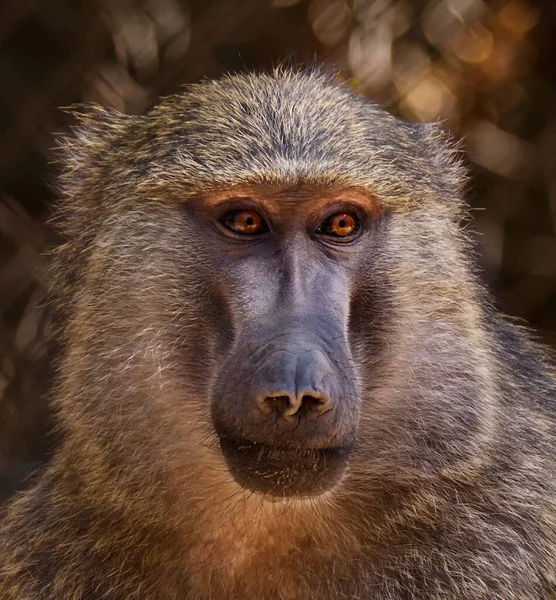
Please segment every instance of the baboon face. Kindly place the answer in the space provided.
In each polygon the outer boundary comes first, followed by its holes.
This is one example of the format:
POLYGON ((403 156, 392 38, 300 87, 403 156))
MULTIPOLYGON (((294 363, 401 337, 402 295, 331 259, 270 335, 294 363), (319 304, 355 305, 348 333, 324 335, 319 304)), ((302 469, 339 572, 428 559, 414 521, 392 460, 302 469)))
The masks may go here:
POLYGON ((78 132, 77 141, 69 144, 68 165, 63 180, 66 197, 64 228, 71 241, 62 252, 59 288, 69 324, 64 331, 67 347, 60 378, 60 416, 67 431, 89 441, 88 452, 100 443, 117 450, 112 467, 120 478, 138 479, 133 485, 145 485, 144 465, 158 483, 212 496, 217 488, 230 496, 238 489, 276 496, 315 496, 328 490, 372 487, 377 480, 410 478, 477 454, 469 433, 483 419, 488 430, 488 404, 477 401, 477 389, 488 389, 488 373, 479 370, 468 337, 477 329, 472 286, 460 284, 470 279, 459 229, 461 171, 435 128, 403 123, 318 75, 285 74, 276 76, 240 77, 200 85, 137 118, 102 112, 78 132))
POLYGON ((349 318, 357 255, 365 241, 371 223, 377 216, 377 207, 370 197, 353 190, 333 191, 309 187, 276 186, 226 190, 197 200, 190 205, 188 212, 210 243, 219 303, 228 318, 218 320, 231 343, 221 348, 210 396, 212 421, 230 471, 241 485, 253 490, 279 495, 319 493, 335 484, 342 474, 357 431, 359 404, 356 374, 349 343, 349 318))

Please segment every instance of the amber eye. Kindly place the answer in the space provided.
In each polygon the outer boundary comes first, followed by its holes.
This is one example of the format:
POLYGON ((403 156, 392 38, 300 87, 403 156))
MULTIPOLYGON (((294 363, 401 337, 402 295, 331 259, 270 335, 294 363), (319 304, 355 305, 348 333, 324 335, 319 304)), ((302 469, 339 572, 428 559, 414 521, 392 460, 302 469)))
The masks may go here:
POLYGON ((359 228, 359 221, 355 215, 345 212, 339 212, 327 218, 319 227, 316 232, 317 233, 339 238, 347 238, 353 235, 359 228))
POLYGON ((268 227, 263 219, 256 211, 247 209, 229 212, 221 220, 226 227, 239 234, 248 236, 260 234, 268 230, 268 227))

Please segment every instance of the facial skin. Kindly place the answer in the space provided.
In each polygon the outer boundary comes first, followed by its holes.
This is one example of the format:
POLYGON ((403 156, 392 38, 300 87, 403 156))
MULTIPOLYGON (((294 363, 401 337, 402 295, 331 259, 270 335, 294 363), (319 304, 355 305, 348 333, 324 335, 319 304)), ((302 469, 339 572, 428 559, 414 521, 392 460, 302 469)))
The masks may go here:
POLYGON ((359 411, 359 390, 348 337, 351 290, 360 250, 379 211, 376 200, 354 190, 325 190, 276 186, 272 188, 239 188, 210 195, 192 202, 189 211, 204 236, 210 241, 221 303, 230 314, 241 316, 232 321, 210 396, 212 421, 230 472, 236 481, 247 489, 279 496, 319 494, 338 483, 345 469, 356 435, 359 411))

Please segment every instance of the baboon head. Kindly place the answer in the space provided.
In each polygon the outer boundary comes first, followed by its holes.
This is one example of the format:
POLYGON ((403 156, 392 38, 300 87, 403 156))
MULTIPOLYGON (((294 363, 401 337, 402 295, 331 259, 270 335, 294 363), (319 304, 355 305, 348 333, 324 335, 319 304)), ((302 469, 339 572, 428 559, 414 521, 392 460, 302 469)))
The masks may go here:
POLYGON ((75 138, 67 142, 60 227, 69 240, 60 251, 58 288, 65 346, 58 385, 59 409, 68 444, 81 445, 89 463, 117 477, 122 486, 152 496, 177 493, 201 503, 247 491, 265 498, 328 496, 355 488, 369 492, 393 480, 400 482, 474 464, 489 420, 488 405, 478 394, 488 393, 490 374, 477 366, 477 332, 476 289, 465 258, 466 242, 460 231, 462 170, 436 126, 403 123, 319 73, 277 72, 271 75, 235 76, 190 87, 184 94, 168 98, 142 117, 129 117, 98 108, 82 115, 75 138))

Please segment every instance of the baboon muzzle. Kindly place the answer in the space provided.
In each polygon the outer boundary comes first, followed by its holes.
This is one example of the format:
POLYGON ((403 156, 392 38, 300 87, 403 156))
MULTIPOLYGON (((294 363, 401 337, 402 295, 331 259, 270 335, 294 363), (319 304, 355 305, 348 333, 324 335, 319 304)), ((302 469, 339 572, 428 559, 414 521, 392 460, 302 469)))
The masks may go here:
POLYGON ((235 480, 242 486, 255 491, 280 496, 320 494, 334 486, 344 473, 357 424, 358 402, 351 358, 346 343, 338 343, 338 332, 320 331, 318 335, 309 328, 298 328, 279 332, 274 330, 236 347, 219 376, 212 403, 212 417, 224 457, 235 480))

